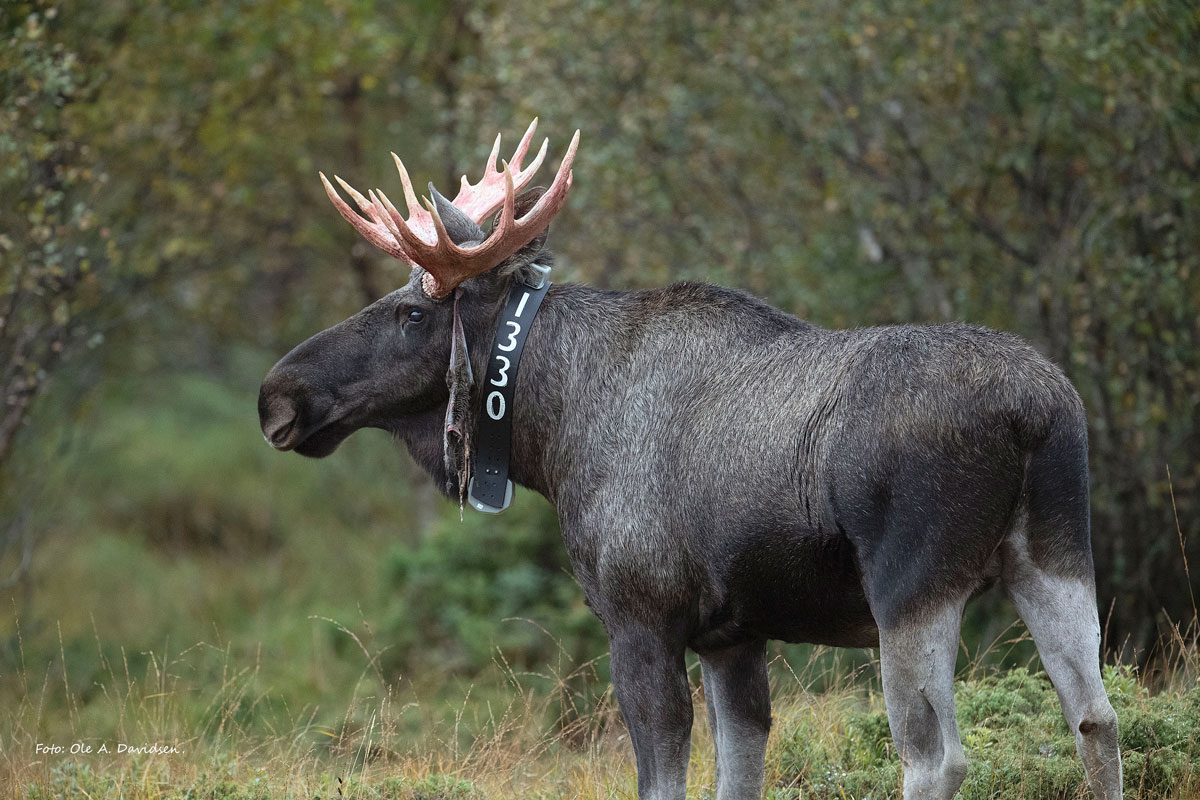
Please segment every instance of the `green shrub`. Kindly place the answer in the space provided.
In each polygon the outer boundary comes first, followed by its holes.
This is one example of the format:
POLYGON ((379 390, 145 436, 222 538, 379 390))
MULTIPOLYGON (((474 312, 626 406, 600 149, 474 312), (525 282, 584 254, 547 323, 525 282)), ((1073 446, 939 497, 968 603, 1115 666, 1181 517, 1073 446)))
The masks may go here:
POLYGON ((387 577, 397 593, 393 614, 383 630, 388 640, 397 644, 385 657, 385 665, 393 670, 433 669, 442 674, 474 675, 490 665, 499 647, 510 666, 527 670, 552 668, 559 674, 569 673, 578 665, 606 653, 607 645, 602 626, 585 604, 583 593, 571 574, 553 507, 522 489, 510 510, 500 517, 447 515, 416 543, 396 543, 387 557, 387 577))
MULTIPOLYGON (((959 727, 970 767, 958 797, 962 800, 1066 800, 1077 797, 1086 777, 1048 676, 1019 669, 958 684, 956 694, 959 727)), ((863 707, 849 708, 823 729, 815 715, 806 713, 788 720, 772 755, 780 761, 780 776, 773 798, 850 798, 854 800, 900 798, 900 770, 880 697, 871 697, 863 707)), ((1105 684, 1118 715, 1127 798, 1150 799, 1185 796, 1200 786, 1200 774, 1192 764, 1200 749, 1200 686, 1183 693, 1150 694, 1129 668, 1107 669, 1105 684)))

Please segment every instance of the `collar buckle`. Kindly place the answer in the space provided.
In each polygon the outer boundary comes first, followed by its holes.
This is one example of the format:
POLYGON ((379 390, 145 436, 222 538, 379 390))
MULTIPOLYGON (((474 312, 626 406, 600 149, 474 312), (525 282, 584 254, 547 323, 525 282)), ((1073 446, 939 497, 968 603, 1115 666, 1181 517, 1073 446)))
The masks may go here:
POLYGON ((551 267, 549 266, 533 263, 529 265, 533 271, 533 275, 524 283, 530 288, 535 289, 541 289, 545 283, 551 271, 551 267))

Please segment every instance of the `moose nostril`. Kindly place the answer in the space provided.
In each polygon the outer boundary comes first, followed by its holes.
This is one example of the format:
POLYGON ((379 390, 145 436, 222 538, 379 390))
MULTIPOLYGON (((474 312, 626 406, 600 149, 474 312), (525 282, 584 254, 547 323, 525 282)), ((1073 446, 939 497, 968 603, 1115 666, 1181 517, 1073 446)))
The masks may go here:
POLYGON ((263 421, 262 430, 266 441, 274 447, 279 448, 286 446, 295 429, 298 418, 298 411, 294 405, 284 399, 277 399, 272 405, 268 418, 263 421))

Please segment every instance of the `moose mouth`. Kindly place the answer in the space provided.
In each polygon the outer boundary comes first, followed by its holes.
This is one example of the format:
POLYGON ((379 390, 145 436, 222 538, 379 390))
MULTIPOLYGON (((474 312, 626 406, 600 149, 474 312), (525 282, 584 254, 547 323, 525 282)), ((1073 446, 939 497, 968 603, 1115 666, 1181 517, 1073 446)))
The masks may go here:
POLYGON ((294 451, 303 456, 314 458, 322 458, 332 454, 343 441, 356 430, 356 426, 345 423, 340 416, 332 419, 328 417, 316 423, 303 424, 300 413, 289 403, 281 403, 286 409, 281 412, 282 420, 277 417, 272 423, 269 410, 264 418, 263 427, 264 438, 274 448, 281 451, 294 451))
POLYGON ((313 458, 323 458, 332 454, 357 428, 345 424, 336 422, 321 427, 302 438, 291 449, 303 456, 313 458))

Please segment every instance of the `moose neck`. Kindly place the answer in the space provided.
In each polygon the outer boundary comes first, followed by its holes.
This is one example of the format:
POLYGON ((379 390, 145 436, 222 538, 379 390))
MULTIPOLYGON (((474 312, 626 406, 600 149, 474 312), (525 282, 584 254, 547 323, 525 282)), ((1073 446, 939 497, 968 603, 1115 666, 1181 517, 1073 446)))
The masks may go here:
POLYGON ((608 293, 577 285, 567 284, 552 286, 534 319, 519 367, 517 378, 509 474, 515 483, 538 492, 555 503, 561 483, 569 478, 566 454, 571 437, 582 432, 566 418, 572 408, 568 398, 578 389, 587 365, 597 363, 597 351, 613 340, 614 317, 604 314, 605 304, 596 300, 608 293))
MULTIPOLYGON (((596 363, 601 351, 616 341, 616 320, 610 310, 630 293, 604 291, 571 284, 552 285, 535 318, 518 368, 510 460, 510 476, 515 483, 538 492, 553 502, 563 479, 564 453, 569 444, 569 432, 563 418, 569 407, 565 397, 587 374, 582 367, 596 363)), ((405 442, 412 457, 433 479, 440 490, 449 485, 442 453, 443 429, 446 408, 444 404, 406 419, 391 431, 405 442)), ((474 376, 482 382, 503 300, 484 319, 465 320, 474 376)))

